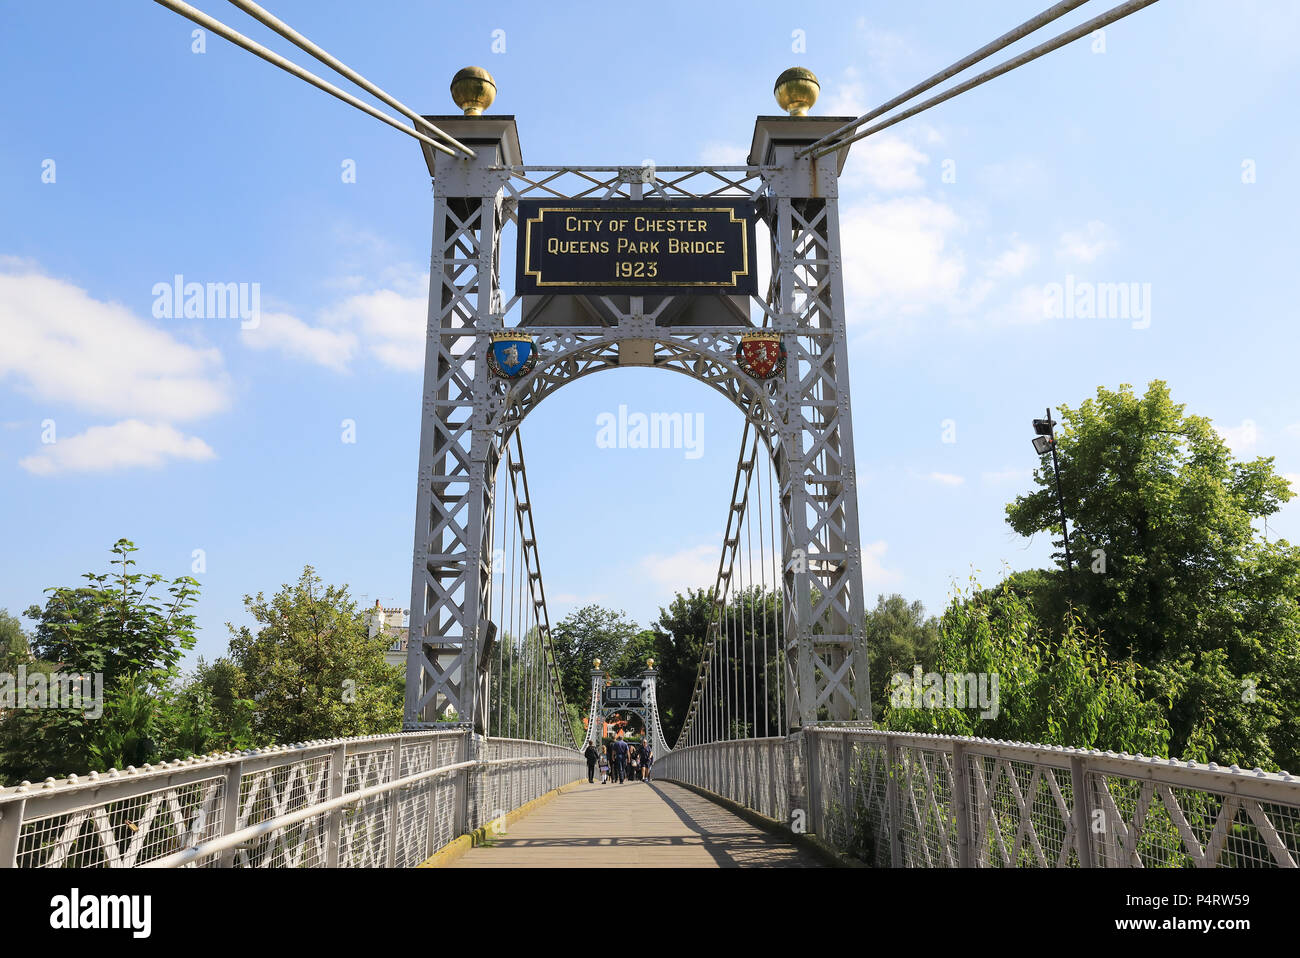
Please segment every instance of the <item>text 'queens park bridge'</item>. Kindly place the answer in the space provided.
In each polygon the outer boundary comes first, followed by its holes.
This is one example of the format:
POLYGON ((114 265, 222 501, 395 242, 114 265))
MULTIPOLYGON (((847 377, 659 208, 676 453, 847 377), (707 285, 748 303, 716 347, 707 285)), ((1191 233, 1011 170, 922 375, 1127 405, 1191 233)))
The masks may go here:
MULTIPOLYGON (((861 118, 807 116, 819 86, 807 69, 783 72, 774 92, 788 115, 757 117, 747 162, 733 166, 531 166, 524 163, 514 117, 486 115, 496 89, 485 70, 461 70, 451 88, 463 116, 418 116, 254 4, 237 4, 413 121, 383 120, 419 140, 433 181, 433 237, 403 732, 217 755, 0 790, 0 866, 237 867, 585 864, 818 865, 847 855, 877 866, 1295 866, 1300 859, 1300 779, 1290 775, 1060 747, 873 730, 836 185, 852 142, 1026 63, 1154 2, 1131 0, 894 115, 884 115, 1083 3, 1060 3, 861 118), (629 365, 672 371, 717 389, 744 417, 712 598, 714 607, 680 734, 668 742, 657 707, 657 671, 612 677, 593 661, 584 741, 577 740, 556 665, 521 435, 522 422, 547 395, 584 376, 629 365), (623 717, 650 751, 650 783, 588 785, 587 745, 599 748, 611 717, 623 717), (507 287, 500 270, 503 244, 514 243, 517 273, 507 287)), ((183 3, 158 2, 374 116, 378 111, 183 3)))

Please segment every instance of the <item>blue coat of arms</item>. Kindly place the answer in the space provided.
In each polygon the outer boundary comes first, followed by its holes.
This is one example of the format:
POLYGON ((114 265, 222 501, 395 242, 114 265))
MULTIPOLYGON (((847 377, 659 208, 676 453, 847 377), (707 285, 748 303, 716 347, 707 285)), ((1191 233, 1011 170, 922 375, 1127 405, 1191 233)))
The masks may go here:
POLYGON ((498 376, 513 379, 525 374, 533 368, 536 362, 536 350, 531 336, 521 333, 495 334, 489 348, 488 361, 491 372, 498 376))

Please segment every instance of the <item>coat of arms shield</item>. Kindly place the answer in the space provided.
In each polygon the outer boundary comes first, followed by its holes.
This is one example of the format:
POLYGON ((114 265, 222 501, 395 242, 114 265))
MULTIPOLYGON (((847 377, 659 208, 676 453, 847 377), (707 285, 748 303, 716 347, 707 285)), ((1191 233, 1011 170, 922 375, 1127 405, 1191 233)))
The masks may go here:
POLYGON ((516 378, 527 373, 536 365, 536 350, 531 336, 521 333, 494 334, 488 353, 488 365, 493 374, 506 378, 516 378))
POLYGON ((786 350, 778 334, 765 332, 745 334, 737 348, 735 358, 742 371, 756 379, 769 379, 779 374, 784 370, 786 362, 786 350))

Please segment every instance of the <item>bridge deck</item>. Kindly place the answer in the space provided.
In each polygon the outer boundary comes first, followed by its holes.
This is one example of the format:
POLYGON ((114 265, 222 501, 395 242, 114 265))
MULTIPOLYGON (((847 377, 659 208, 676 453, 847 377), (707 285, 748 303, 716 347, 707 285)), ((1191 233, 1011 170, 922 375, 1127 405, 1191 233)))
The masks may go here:
POLYGON ((816 867, 822 863, 812 854, 754 826, 686 788, 670 783, 589 784, 584 781, 509 826, 508 831, 487 845, 473 849, 448 867, 816 867))

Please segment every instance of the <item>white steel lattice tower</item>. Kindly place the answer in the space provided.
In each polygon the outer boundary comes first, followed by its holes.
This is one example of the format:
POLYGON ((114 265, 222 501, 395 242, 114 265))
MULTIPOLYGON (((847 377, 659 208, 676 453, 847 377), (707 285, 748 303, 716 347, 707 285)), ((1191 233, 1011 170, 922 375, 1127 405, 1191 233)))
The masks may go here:
POLYGON ((725 394, 758 431, 780 477, 787 720, 792 727, 870 718, 856 481, 848 377, 837 190, 846 150, 817 159, 795 157, 796 151, 853 118, 762 116, 757 119, 748 165, 700 167, 524 167, 513 116, 441 116, 428 118, 476 151, 476 157, 448 157, 423 147, 434 182, 433 236, 407 671, 405 726, 422 729, 443 723, 449 710, 487 730, 487 657, 482 654, 491 606, 494 491, 505 444, 531 409, 562 385, 601 370, 636 364, 680 372, 725 394), (619 200, 707 198, 753 199, 770 234, 771 282, 764 296, 695 295, 502 296, 500 280, 503 229, 513 230, 520 198, 619 200), (783 376, 763 382, 741 371, 734 356, 742 335, 758 326, 779 333, 789 356, 783 376), (486 360, 491 334, 515 326, 533 336, 536 367, 513 380, 491 375, 486 360))

